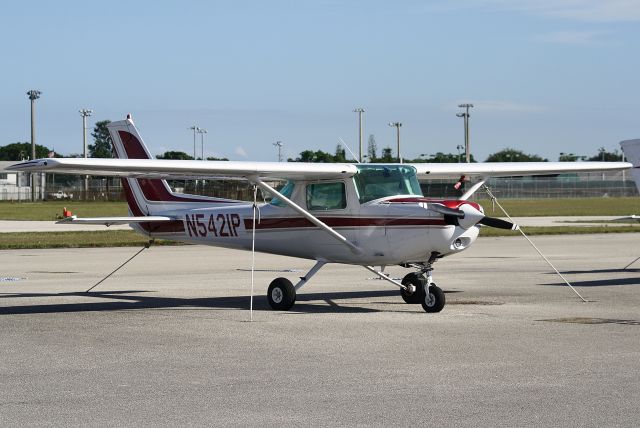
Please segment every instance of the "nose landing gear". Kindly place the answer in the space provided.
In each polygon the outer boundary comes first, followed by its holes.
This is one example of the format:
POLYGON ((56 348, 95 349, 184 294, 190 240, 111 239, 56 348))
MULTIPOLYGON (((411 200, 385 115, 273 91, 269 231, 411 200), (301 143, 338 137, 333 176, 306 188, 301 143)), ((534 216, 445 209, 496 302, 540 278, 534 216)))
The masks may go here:
POLYGON ((438 259, 438 253, 432 253, 430 258, 426 263, 422 264, 412 265, 419 269, 418 272, 413 272, 408 274, 403 278, 402 283, 405 287, 400 290, 402 299, 408 304, 421 304, 424 310, 429 313, 434 313, 439 312, 444 308, 446 300, 444 292, 432 280, 433 263, 438 259))

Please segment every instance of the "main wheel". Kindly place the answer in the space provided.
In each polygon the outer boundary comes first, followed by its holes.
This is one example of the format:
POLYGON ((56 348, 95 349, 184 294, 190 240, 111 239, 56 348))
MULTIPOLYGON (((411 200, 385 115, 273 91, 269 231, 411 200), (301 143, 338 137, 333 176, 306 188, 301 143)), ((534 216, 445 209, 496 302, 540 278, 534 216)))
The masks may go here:
POLYGON ((267 297, 269 304, 273 310, 287 311, 292 307, 296 299, 296 290, 292 283, 288 279, 280 277, 273 280, 268 288, 267 297))
POLYGON ((426 312, 431 313, 440 312, 444 308, 445 304, 445 295, 442 289, 438 288, 433 282, 429 288, 423 294, 423 298, 421 302, 423 308, 426 312))
POLYGON ((411 293, 404 289, 400 289, 401 296, 405 303, 410 304, 418 304, 422 302, 422 298, 421 294, 426 280, 422 276, 415 273, 408 273, 403 279, 401 283, 404 285, 412 285, 415 287, 415 291, 411 293))

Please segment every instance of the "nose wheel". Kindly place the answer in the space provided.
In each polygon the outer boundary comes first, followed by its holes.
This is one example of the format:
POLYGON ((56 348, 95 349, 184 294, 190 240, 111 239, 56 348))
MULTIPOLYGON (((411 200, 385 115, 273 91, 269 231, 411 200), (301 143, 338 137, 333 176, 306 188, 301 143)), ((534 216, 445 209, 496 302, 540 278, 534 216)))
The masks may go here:
POLYGON ((435 283, 431 283, 431 284, 426 291, 422 293, 422 298, 420 302, 425 312, 430 313, 435 313, 439 312, 444 308, 445 304, 445 294, 441 288, 437 287, 435 283))

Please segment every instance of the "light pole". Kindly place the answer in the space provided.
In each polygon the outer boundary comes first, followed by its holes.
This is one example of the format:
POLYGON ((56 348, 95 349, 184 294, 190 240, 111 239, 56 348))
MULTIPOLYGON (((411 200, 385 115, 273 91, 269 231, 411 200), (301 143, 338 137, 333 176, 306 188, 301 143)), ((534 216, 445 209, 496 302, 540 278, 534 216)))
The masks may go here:
POLYGON ((466 162, 470 164, 470 158, 469 135, 469 119, 470 115, 469 112, 469 108, 475 107, 472 105, 474 104, 467 103, 463 104, 459 104, 458 107, 467 109, 465 112, 456 114, 456 116, 464 118, 464 122, 465 144, 465 152, 466 162))
POLYGON ((400 149, 400 128, 403 124, 399 122, 390 122, 388 125, 396 128, 397 138, 397 154, 398 162, 402 164, 403 163, 401 154, 400 149))
POLYGON ((205 160, 204 153, 204 134, 208 132, 206 129, 202 128, 198 128, 197 131, 201 136, 201 146, 202 158, 203 162, 205 160))
POLYGON ((359 107, 352 111, 358 113, 359 133, 359 160, 358 158, 359 163, 363 163, 363 142, 362 133, 363 129, 362 124, 362 115, 365 111, 363 108, 359 107))
MULTIPOLYGON (((41 97, 41 91, 37 90, 30 90, 26 93, 31 101, 31 145, 32 149, 31 160, 35 160, 36 156, 35 131, 35 100, 41 97)), ((36 198, 36 192, 35 188, 36 182, 36 174, 31 172, 31 198, 34 202, 36 198)))
POLYGON ((272 144, 278 148, 278 162, 282 162, 281 147, 282 149, 283 145, 282 141, 279 140, 272 144))
POLYGON ((460 145, 456 145, 458 146, 456 147, 458 151, 458 163, 462 162, 461 161, 461 150, 464 149, 464 146, 460 145))
POLYGON ((188 128, 189 129, 193 130, 193 158, 195 161, 196 157, 196 134, 200 128, 198 126, 194 125, 188 128))
MULTIPOLYGON (((85 160, 88 156, 87 152, 87 148, 86 129, 87 131, 86 122, 86 118, 92 115, 92 110, 86 109, 80 109, 79 112, 82 118, 83 126, 83 153, 85 160)), ((87 195, 88 193, 88 175, 85 175, 84 184, 84 195, 85 199, 88 199, 87 195)))

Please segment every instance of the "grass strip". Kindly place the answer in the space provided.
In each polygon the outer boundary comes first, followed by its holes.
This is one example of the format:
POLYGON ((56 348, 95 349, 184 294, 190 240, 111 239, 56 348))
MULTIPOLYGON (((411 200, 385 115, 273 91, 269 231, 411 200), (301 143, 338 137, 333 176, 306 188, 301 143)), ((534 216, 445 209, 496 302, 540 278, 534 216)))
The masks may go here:
MULTIPOLYGON (((526 235, 536 235, 589 234, 624 233, 640 233, 640 225, 617 226, 597 225, 592 226, 580 226, 576 227, 572 226, 529 227, 525 226, 522 228, 526 235)), ((488 227, 482 227, 480 233, 480 237, 516 236, 520 235, 520 231, 513 231, 488 227)))
MULTIPOLYGON (((34 249, 57 248, 80 248, 141 246, 148 242, 147 238, 133 231, 125 230, 115 230, 113 231, 92 231, 70 232, 26 232, 4 233, 0 234, 0 249, 34 249)), ((176 241, 156 240, 154 245, 182 245, 176 241)))
POLYGON ((128 216, 128 210, 126 202, 104 202, 72 201, 68 200, 66 201, 22 202, 0 202, 0 220, 39 221, 51 221, 61 218, 63 208, 66 207, 75 215, 79 217, 91 217, 128 216))
MULTIPOLYGON (((640 214, 640 197, 618 197, 616 198, 576 198, 554 199, 499 199, 500 203, 512 217, 557 216, 628 216, 634 214, 640 214)), ((475 201, 482 205, 487 215, 500 217, 504 215, 497 206, 494 208, 491 200, 479 199, 475 201)))

